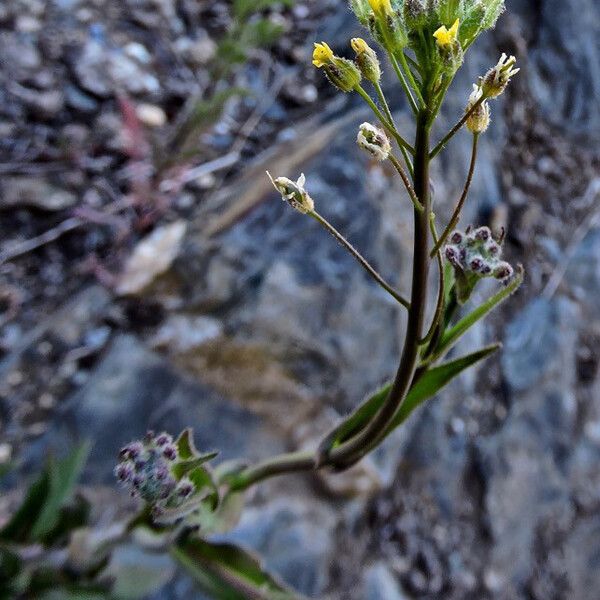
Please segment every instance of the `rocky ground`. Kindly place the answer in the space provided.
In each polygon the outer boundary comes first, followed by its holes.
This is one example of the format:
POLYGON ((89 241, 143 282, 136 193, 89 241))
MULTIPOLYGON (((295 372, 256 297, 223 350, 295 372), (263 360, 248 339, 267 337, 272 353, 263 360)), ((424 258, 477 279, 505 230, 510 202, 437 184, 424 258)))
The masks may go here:
MULTIPOLYGON (((356 28, 342 2, 302 3, 268 12, 287 32, 270 52, 258 51, 229 81, 256 93, 228 101, 223 117, 201 135, 202 155, 176 169, 150 169, 165 154, 188 98, 211 92, 207 63, 228 22, 227 5, 212 2, 12 0, 0 9, 0 97, 0 295, 0 463, 14 458, 24 473, 38 467, 49 448, 63 449, 84 436, 95 441, 86 475, 89 494, 106 494, 122 507, 110 475, 117 448, 149 427, 174 431, 194 425, 198 448, 221 448, 224 457, 263 457, 277 451, 311 444, 336 418, 394 372, 403 326, 402 314, 316 225, 293 213, 270 192, 263 171, 293 175, 303 170, 322 212, 398 286, 407 288, 411 240, 408 203, 379 167, 366 163, 353 144, 354 128, 368 115, 353 98, 335 96, 309 66, 312 40, 325 39, 341 51, 356 28)), ((507 227, 509 259, 525 264, 528 282, 517 296, 463 342, 463 351, 497 338, 506 344, 501 357, 462 377, 351 475, 287 478, 259 487, 233 538, 263 553, 269 566, 309 597, 338 599, 457 598, 588 600, 600 595, 600 405, 598 368, 600 332, 600 73, 600 10, 592 0, 513 0, 498 29, 473 48, 443 115, 440 133, 461 113, 471 83, 504 51, 518 54, 523 70, 503 102, 494 106, 493 127, 484 139, 467 220, 507 227)), ((435 193, 440 213, 447 214, 462 183, 468 157, 468 138, 460 135, 434 170, 435 193)), ((184 576, 156 598, 198 598, 184 576)), ((407 108, 398 94, 392 104, 400 122, 409 125, 407 108)))

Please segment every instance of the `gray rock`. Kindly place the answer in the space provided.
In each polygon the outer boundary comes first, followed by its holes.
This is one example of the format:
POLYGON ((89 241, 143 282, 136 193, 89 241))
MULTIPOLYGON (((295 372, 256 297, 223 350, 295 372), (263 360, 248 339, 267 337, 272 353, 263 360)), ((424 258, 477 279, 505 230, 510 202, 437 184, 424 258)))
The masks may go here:
POLYGON ((572 531, 565 544, 565 559, 564 570, 569 586, 569 600, 588 600, 596 595, 600 589, 600 517, 596 515, 581 520, 572 531))
POLYGON ((382 562, 378 562, 368 568, 364 574, 363 589, 362 593, 360 597, 364 600, 403 600, 407 598, 402 592, 396 579, 386 564, 382 562))
POLYGON ((575 362, 574 346, 578 321, 576 306, 569 301, 561 298, 550 300, 543 298, 535 298, 513 320, 506 329, 505 345, 502 355, 502 364, 504 376, 511 387, 518 391, 529 389, 551 373, 561 378, 571 377, 575 362))
POLYGON ((210 389, 184 379, 173 371, 163 359, 148 351, 134 337, 123 335, 115 339, 106 355, 84 386, 62 405, 48 432, 28 449, 24 468, 35 470, 50 450, 63 452, 79 440, 86 438, 91 440, 93 444, 85 475, 87 481, 112 483, 112 471, 120 447, 131 440, 140 438, 147 429, 164 430, 176 434, 186 427, 193 427, 197 447, 204 450, 219 449, 220 459, 247 458, 251 461, 283 450, 283 443, 267 430, 259 418, 245 410, 229 403, 210 389))
POLYGON ((50 211, 64 210, 73 206, 77 203, 78 199, 76 195, 66 190, 57 187, 49 183, 45 179, 34 177, 6 177, 2 184, 2 192, 0 196, 0 209, 5 209, 19 207, 34 207, 50 211))

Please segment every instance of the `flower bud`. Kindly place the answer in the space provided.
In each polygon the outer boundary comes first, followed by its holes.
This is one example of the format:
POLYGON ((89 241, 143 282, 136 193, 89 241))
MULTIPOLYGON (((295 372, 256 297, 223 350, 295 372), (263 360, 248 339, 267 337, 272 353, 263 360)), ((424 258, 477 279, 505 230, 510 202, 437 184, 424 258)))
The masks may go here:
POLYGON ((405 0, 404 7, 404 19, 407 29, 414 31, 423 28, 427 20, 427 13, 422 0, 405 0))
POLYGON ((437 48, 447 73, 454 74, 462 64, 464 56, 462 47, 458 38, 460 23, 458 17, 449 29, 444 25, 438 28, 433 35, 436 39, 437 43, 437 48))
POLYGON ((408 34, 400 13, 394 10, 390 0, 368 0, 372 12, 369 18, 369 28, 374 38, 387 49, 391 51, 396 50, 400 50, 407 46, 408 42, 408 34))
POLYGON ((364 78, 373 83, 378 83, 381 77, 381 70, 379 61, 376 52, 361 38, 353 38, 351 41, 351 45, 356 54, 356 62, 364 78))
POLYGON ((322 68, 330 82, 336 87, 344 92, 349 92, 353 90, 360 84, 361 78, 361 72, 354 62, 334 55, 332 49, 324 42, 314 44, 313 59, 313 64, 318 68, 322 68))
POLYGON ((272 178, 269 172, 266 173, 276 189, 281 195, 283 200, 287 202, 294 209, 304 214, 311 213, 314 209, 314 202, 304 188, 306 179, 303 173, 295 183, 286 177, 278 177, 275 179, 272 178))
POLYGON ((479 134, 484 133, 488 129, 490 122, 490 110, 489 105, 485 99, 473 110, 473 107, 481 100, 483 93, 480 87, 474 84, 473 87, 473 91, 470 96, 465 111, 467 113, 472 112, 467 119, 466 124, 468 130, 475 134, 479 134))
POLYGON ((480 84, 483 94, 487 98, 496 98, 502 94, 513 76, 521 70, 513 68, 516 63, 516 58, 513 56, 508 57, 503 53, 497 65, 488 71, 482 79, 480 84))
POLYGON ((513 268, 509 263, 505 262, 500 262, 495 268, 493 272, 493 276, 499 280, 505 280, 510 278, 513 274, 513 268))
POLYGON ((391 145, 389 140, 384 131, 366 122, 360 126, 357 138, 357 142, 358 146, 366 151, 378 161, 386 160, 389 156, 391 149, 391 145))

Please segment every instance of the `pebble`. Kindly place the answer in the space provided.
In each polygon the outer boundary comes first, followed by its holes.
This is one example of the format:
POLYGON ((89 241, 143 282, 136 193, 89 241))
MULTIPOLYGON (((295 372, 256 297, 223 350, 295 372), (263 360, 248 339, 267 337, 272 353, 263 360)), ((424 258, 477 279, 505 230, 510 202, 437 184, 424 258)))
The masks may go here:
POLYGON ((160 127, 166 124, 167 118, 165 113, 162 108, 156 105, 144 103, 142 103, 136 106, 136 115, 141 122, 150 127, 160 127))

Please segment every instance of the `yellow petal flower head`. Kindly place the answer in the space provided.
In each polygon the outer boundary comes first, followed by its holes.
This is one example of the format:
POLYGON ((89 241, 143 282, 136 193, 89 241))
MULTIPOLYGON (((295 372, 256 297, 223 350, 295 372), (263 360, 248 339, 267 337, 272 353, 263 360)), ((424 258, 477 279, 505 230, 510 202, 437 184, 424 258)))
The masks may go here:
POLYGON ((376 15, 380 15, 384 16, 388 15, 392 15, 394 11, 391 5, 391 0, 368 0, 369 4, 376 15))
POLYGON ((438 46, 444 48, 452 45, 458 38, 458 31, 460 23, 460 19, 457 19, 449 30, 444 24, 433 34, 437 41, 438 46))
POLYGON ((327 43, 323 42, 314 44, 313 59, 313 65, 319 68, 331 63, 334 57, 334 53, 327 43))

